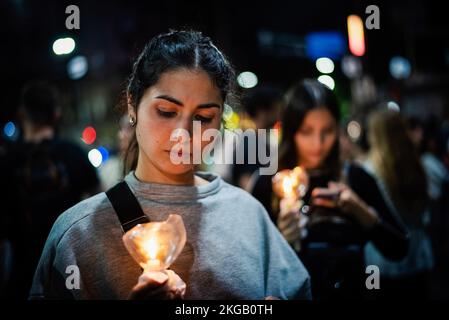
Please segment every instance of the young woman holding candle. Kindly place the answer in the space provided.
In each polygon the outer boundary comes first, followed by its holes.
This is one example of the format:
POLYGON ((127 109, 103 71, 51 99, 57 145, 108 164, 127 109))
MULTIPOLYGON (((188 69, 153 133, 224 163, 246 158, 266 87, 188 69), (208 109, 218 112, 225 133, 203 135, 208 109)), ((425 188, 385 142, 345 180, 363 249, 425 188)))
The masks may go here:
MULTIPOLYGON (((127 110, 131 124, 135 130, 126 158, 126 182, 150 221, 165 221, 170 214, 179 214, 183 219, 187 233, 187 242, 179 257, 170 267, 169 271, 144 273, 126 250, 122 242, 123 231, 113 207, 105 194, 101 193, 74 206, 60 217, 51 231, 35 275, 31 298, 121 299, 134 298, 243 299, 261 299, 272 296, 284 299, 297 298, 310 299, 310 285, 307 271, 270 220, 263 206, 246 192, 226 183, 218 176, 210 173, 196 172, 194 164, 174 164, 171 159, 175 142, 170 139, 173 133, 180 128, 192 134, 192 121, 201 121, 201 131, 220 128, 224 105, 232 92, 234 73, 230 63, 211 41, 200 33, 191 31, 174 31, 154 37, 146 46, 135 63, 127 88, 127 110), (66 286, 66 268, 72 264, 78 267, 80 280, 79 289, 69 290, 66 286)), ((191 158, 191 153, 177 150, 175 155, 191 158)), ((203 149, 210 141, 194 146, 190 140, 190 147, 203 149)))
POLYGON ((261 201, 288 242, 295 247, 311 276, 313 299, 354 298, 361 298, 365 287, 365 275, 363 256, 363 247, 369 239, 386 256, 393 259, 400 259, 405 255, 408 243, 406 230, 398 220, 393 216, 385 203, 373 178, 360 167, 340 161, 338 137, 340 114, 338 103, 332 91, 316 80, 305 80, 292 88, 286 95, 286 107, 283 114, 279 164, 279 170, 292 169, 299 166, 307 171, 308 181, 308 190, 302 200, 303 204, 301 208, 279 213, 279 201, 273 193, 271 176, 253 177, 252 194, 261 201))

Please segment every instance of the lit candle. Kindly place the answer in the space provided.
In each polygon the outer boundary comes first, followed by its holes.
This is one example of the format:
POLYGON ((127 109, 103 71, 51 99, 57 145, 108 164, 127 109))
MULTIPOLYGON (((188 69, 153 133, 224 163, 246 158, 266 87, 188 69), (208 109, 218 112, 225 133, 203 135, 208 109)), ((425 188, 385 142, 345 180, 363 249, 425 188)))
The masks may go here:
POLYGON ((139 224, 127 232, 123 237, 125 246, 132 256, 145 271, 162 271, 168 268, 176 259, 184 247, 186 240, 186 233, 182 218, 178 215, 170 215, 166 221, 162 222, 154 222, 143 224, 139 224))
MULTIPOLYGON (((306 189, 308 180, 304 170, 300 167, 296 167, 292 170, 283 170, 277 173, 272 179, 273 189, 276 194, 280 199, 279 205, 280 207, 280 217, 290 212, 298 212, 299 216, 299 210, 304 202, 300 199, 304 196, 306 189)), ((293 244, 296 250, 300 250, 300 241, 298 240, 293 244)), ((300 225, 304 225, 304 221, 300 221, 300 225)))
POLYGON ((147 261, 141 265, 144 270, 159 271, 164 269, 161 262, 157 256, 163 256, 163 253, 160 253, 160 246, 156 235, 154 235, 142 243, 141 249, 147 257, 147 261))
POLYGON ((299 167, 297 167, 292 170, 283 170, 279 172, 274 176, 272 180, 273 186, 274 191, 280 199, 289 199, 285 203, 291 204, 296 203, 303 196, 304 196, 307 183, 307 177, 303 169, 299 167))

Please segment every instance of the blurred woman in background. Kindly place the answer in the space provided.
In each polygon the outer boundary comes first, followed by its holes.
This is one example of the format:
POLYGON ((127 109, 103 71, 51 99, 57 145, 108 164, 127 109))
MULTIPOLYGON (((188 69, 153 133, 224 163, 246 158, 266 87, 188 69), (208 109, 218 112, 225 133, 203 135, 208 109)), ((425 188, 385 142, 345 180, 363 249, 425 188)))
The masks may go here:
POLYGON ((304 80, 291 88, 286 96, 286 107, 282 119, 282 135, 280 147, 279 170, 290 169, 300 166, 307 172, 309 183, 308 191, 303 198, 303 206, 297 210, 279 213, 279 200, 273 194, 271 176, 254 176, 252 194, 263 203, 287 241, 292 245, 302 243, 295 249, 311 275, 312 285, 312 294, 315 299, 362 298, 364 292, 366 275, 364 269, 363 248, 368 240, 372 241, 382 254, 392 259, 401 259, 407 251, 408 241, 406 231, 387 206, 373 178, 360 167, 346 163, 342 165, 339 154, 338 132, 340 117, 340 111, 336 98, 331 90, 316 80, 304 80))
POLYGON ((425 298, 428 290, 429 273, 433 266, 433 256, 430 238, 427 234, 425 228, 428 221, 430 204, 427 190, 426 175, 421 163, 418 151, 414 145, 407 131, 406 122, 398 112, 386 110, 380 110, 375 112, 370 116, 368 126, 368 139, 371 146, 368 159, 364 165, 365 169, 373 175, 385 201, 391 212, 405 223, 409 231, 410 243, 406 256, 400 261, 392 261, 379 252, 370 242, 365 249, 366 264, 379 266, 381 277, 382 288, 379 292, 381 297, 390 298, 398 297, 413 298, 425 298))

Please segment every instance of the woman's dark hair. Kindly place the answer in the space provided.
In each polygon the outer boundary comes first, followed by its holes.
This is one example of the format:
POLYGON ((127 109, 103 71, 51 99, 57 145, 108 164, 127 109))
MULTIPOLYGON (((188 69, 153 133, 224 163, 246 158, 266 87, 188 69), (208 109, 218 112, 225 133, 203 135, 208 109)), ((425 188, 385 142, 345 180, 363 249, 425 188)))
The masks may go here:
MULTIPOLYGON (((305 79, 288 90, 285 97, 285 109, 282 118, 282 135, 280 147, 279 169, 291 169, 297 166, 299 161, 294 137, 296 133, 301 126, 306 115, 310 111, 316 109, 323 108, 329 111, 338 125, 340 120, 340 109, 336 97, 330 89, 318 81, 309 79, 305 79)), ((324 164, 325 168, 330 170, 332 175, 338 178, 340 169, 339 148, 338 138, 333 147, 324 164)))
MULTIPOLYGON (((227 59, 213 43, 209 37, 203 36, 201 32, 193 31, 170 31, 170 32, 156 36, 148 42, 138 57, 133 66, 132 72, 126 89, 127 103, 131 104, 136 111, 142 97, 147 89, 156 84, 163 73, 181 68, 194 69, 199 69, 207 73, 213 82, 220 91, 223 101, 227 101, 234 88, 235 77, 235 73, 233 68, 227 59)), ((125 164, 124 169, 126 173, 136 168, 138 156, 138 146, 134 131, 134 133, 124 158, 125 164)))

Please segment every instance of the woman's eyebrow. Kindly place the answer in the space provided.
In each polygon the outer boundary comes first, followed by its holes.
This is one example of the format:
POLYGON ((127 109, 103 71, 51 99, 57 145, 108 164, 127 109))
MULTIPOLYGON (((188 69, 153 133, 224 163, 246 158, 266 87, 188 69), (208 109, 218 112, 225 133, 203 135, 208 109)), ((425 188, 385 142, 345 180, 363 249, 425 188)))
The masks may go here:
POLYGON ((210 108, 215 107, 220 109, 222 107, 219 104, 215 103, 207 103, 203 104, 198 105, 197 109, 198 107, 198 109, 203 108, 210 108))
MULTIPOLYGON (((155 97, 157 99, 162 99, 170 102, 180 106, 184 106, 182 102, 170 96, 166 95, 160 95, 155 97)), ((209 103, 199 104, 197 108, 202 108, 200 109, 215 107, 220 109, 222 107, 218 104, 213 102, 209 103)))
POLYGON ((154 97, 157 99, 161 99, 166 100, 172 103, 176 104, 180 106, 183 106, 183 103, 176 99, 170 96, 166 95, 161 95, 154 97))

